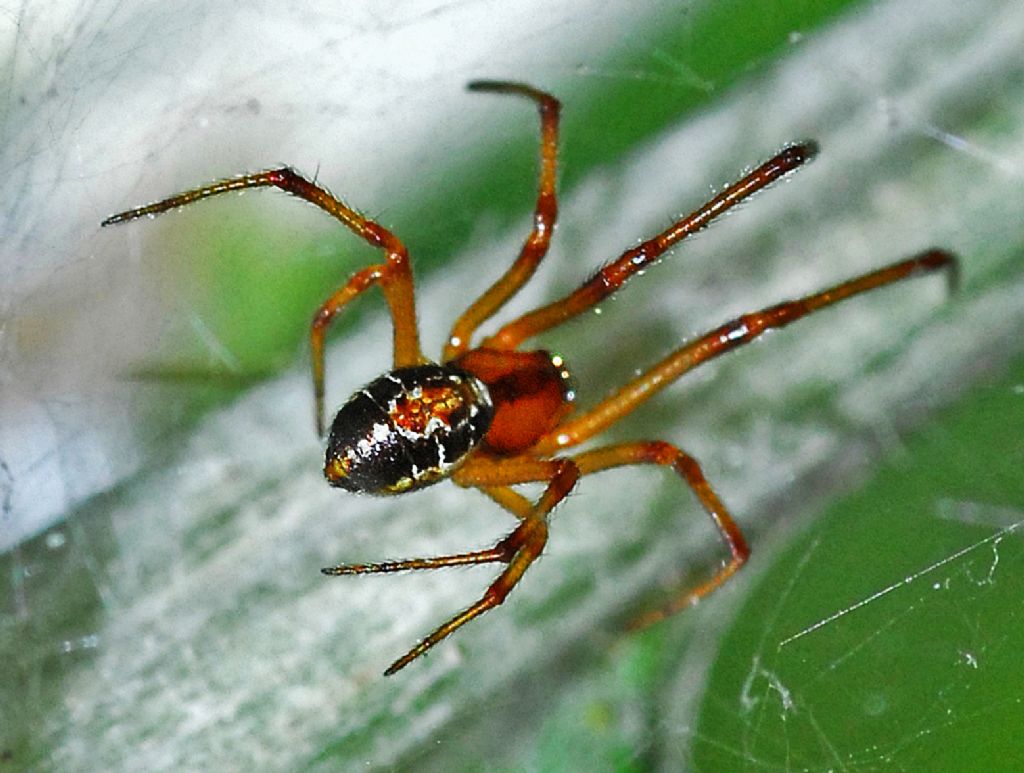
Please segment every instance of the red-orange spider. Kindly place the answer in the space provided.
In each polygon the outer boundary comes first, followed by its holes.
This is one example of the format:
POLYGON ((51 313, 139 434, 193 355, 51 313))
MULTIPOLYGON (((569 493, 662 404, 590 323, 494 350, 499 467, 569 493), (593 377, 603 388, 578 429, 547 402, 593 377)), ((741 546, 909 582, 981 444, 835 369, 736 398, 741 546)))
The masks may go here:
POLYGON ((479 601, 445 622, 385 670, 391 676, 470 620, 501 604, 546 545, 549 515, 583 475, 624 465, 655 464, 672 467, 689 485, 721 534, 731 556, 711 578, 694 588, 682 589, 667 606, 638 618, 637 625, 647 625, 698 601, 733 575, 750 556, 744 536, 692 457, 665 441, 643 441, 607 446, 569 456, 559 455, 615 423, 692 368, 821 308, 919 273, 945 269, 951 286, 956 285, 957 259, 946 250, 932 249, 810 295, 740 316, 676 350, 604 400, 574 416, 567 369, 561 359, 543 351, 517 351, 525 341, 593 307, 683 239, 700 229, 741 201, 805 163, 818 152, 814 141, 790 145, 693 212, 597 271, 574 292, 505 324, 475 348, 470 345, 477 328, 494 314, 529 280, 547 251, 556 217, 556 163, 560 103, 547 93, 517 82, 475 81, 468 89, 519 95, 537 103, 541 120, 541 172, 532 230, 513 265, 455 321, 439 365, 426 359, 420 351, 411 268, 405 246, 389 231, 359 214, 322 188, 287 167, 224 180, 109 217, 103 226, 158 214, 223 192, 274 186, 318 206, 386 255, 383 262, 360 270, 322 304, 310 325, 317 431, 323 436, 324 390, 323 345, 326 328, 344 306, 370 286, 380 285, 391 311, 394 336, 393 369, 354 394, 337 413, 329 433, 324 473, 331 485, 370 494, 397 494, 450 478, 460 486, 478 488, 520 520, 516 529, 489 549, 438 557, 338 566, 321 570, 330 575, 381 573, 493 562, 507 565, 479 601), (539 499, 533 503, 510 487, 529 482, 547 483, 539 499))

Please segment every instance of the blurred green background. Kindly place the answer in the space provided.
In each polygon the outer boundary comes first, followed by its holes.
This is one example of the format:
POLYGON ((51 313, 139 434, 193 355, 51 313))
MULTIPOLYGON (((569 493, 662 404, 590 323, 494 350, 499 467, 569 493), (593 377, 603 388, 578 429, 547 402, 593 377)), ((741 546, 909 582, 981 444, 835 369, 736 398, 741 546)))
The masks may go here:
MULTIPOLYGON (((157 283, 172 307, 188 307, 207 330, 203 336, 168 334, 129 374, 160 389, 138 418, 152 461, 137 475, 70 514, 67 523, 3 556, 0 650, 7 666, 0 690, 0 749, 13 769, 89 769, 89 762, 128 769, 139 759, 229 767, 342 769, 547 770, 1013 770, 1021 752, 1019 581, 1024 411, 1024 361, 1011 346, 994 346, 964 312, 971 300, 1020 285, 1024 227, 1007 222, 970 257, 965 292, 934 318, 953 322, 951 353, 978 346, 977 368, 927 366, 945 386, 879 438, 859 426, 849 428, 855 458, 824 459, 812 474, 793 472, 793 493, 772 491, 767 512, 747 513, 756 558, 739 581, 693 611, 635 636, 620 636, 617 623, 643 594, 602 580, 656 550, 686 561, 697 578, 716 562, 718 546, 706 535, 675 548, 662 526, 677 519, 681 488, 644 475, 616 479, 651 512, 645 538, 598 557, 565 543, 541 564, 561 564, 563 594, 490 614, 506 618, 468 645, 463 668, 439 654, 422 669, 385 682, 349 648, 373 655, 411 644, 407 630, 378 634, 354 625, 340 640, 326 617, 401 617, 402 609, 329 607, 311 593, 321 555, 353 536, 351 551, 397 551, 398 525, 360 527, 322 543, 331 526, 311 523, 299 549, 270 513, 290 508, 281 480, 315 485, 317 450, 290 460, 271 477, 238 459, 220 500, 191 482, 189 433, 245 399, 273 411, 258 389, 301 358, 310 311, 341 278, 376 255, 330 224, 298 229, 316 217, 255 197, 210 202, 188 216, 144 223, 143 251, 167 256, 157 283), (157 523, 142 504, 179 495, 183 509, 209 510, 168 547, 149 534, 163 529, 177 538, 177 522, 157 523), (150 623, 175 628, 176 594, 214 613, 170 644, 146 637, 150 623), (330 706, 319 703, 323 664, 298 665, 288 657, 306 646, 351 678, 330 706), (145 657, 124 693, 107 658, 137 634, 145 657), (246 626, 273 632, 255 664, 279 663, 291 691, 279 690, 272 667, 247 673, 246 626), (582 639, 558 638, 559 619, 588 604, 596 624, 582 639), (192 672, 209 667, 207 659, 237 666, 240 677, 209 670, 205 692, 190 693, 192 672), (264 572, 232 596, 234 577, 259 567, 264 572), (296 628, 290 610, 307 602, 316 609, 296 628), (843 610, 850 611, 780 648, 780 643, 843 610), (294 749, 260 747, 293 736, 294 749), (265 537, 268 554, 242 551, 265 537), (262 688, 240 694, 237 684, 262 681, 262 688)), ((710 110, 736 103, 736 120, 756 121, 738 95, 810 39, 855 23, 871 3, 730 2, 669 8, 659 23, 619 33, 600 61, 572 63, 543 83, 564 101, 561 194, 566 200, 609 171, 624 178, 657 139, 710 110)), ((523 224, 535 190, 536 118, 524 107, 498 137, 461 150, 438 139, 438 167, 389 196, 386 212, 371 211, 410 244, 421 283, 474 274, 464 251, 479 242, 480 223, 500 234, 523 224)), ((669 421, 698 421, 724 387, 738 384, 735 412, 722 419, 724 446, 782 411, 795 422, 843 423, 831 410, 847 393, 840 379, 761 393, 742 380, 743 361, 732 362, 677 401, 642 414, 629 434, 662 432, 669 421)), ((1011 62, 985 82, 997 87, 952 98, 940 125, 980 140, 1021 135, 1007 97, 1021 94, 1021 64, 1011 62)), ((381 330, 378 304, 369 299, 350 310, 332 333, 332 341, 369 340, 381 330)), ((633 354, 637 343, 623 332, 605 338, 580 328, 566 339, 584 353, 633 354)), ((653 327, 650 349, 665 345, 664 313, 638 301, 607 310, 621 332, 633 314, 653 327)), ((908 153, 907 176, 927 186, 934 157, 958 151, 938 144, 908 153)), ((757 255, 720 263, 721 284, 756 282, 757 255)), ((835 175, 837 207, 850 180, 904 158, 898 149, 872 164, 835 175)), ((907 354, 910 344, 884 343, 868 359, 872 376, 907 354)), ((597 528, 566 524, 564 533, 615 542, 614 508, 597 528)), ((576 254, 556 283, 566 286, 608 255, 576 254)), ((602 363, 580 355, 578 373, 630 373, 635 361, 602 363)), ((582 492, 563 509, 601 510, 600 495, 582 492)), ((429 500, 457 535, 468 534, 443 500, 429 500)), ((403 514, 399 504, 369 505, 367 519, 403 514)), ((320 176, 357 207, 359 198, 324 168, 320 176)), ((732 475, 744 472, 754 450, 736 447, 732 475)), ((659 266, 662 284, 688 281, 690 263, 670 275, 659 266)), ((694 201, 665 201, 664 223, 694 201)), ((899 319, 900 299, 868 308, 899 319)), ((851 64, 856 89, 873 89, 865 71, 851 64)), ((907 338, 928 335, 928 320, 907 324, 907 338)), ((559 233, 569 241, 588 224, 563 222, 559 233)), ((404 591, 438 596, 438 588, 412 581, 404 591)), ((739 158, 721 173, 730 176, 760 158, 739 158)), ((487 575, 466 574, 467 593, 484 584, 487 575)), ((725 180, 691 181, 697 196, 725 180)), ((820 353, 825 371, 842 374, 827 350, 820 353)), ((387 361, 387 338, 366 346, 387 361)), ((755 495, 730 488, 722 496, 731 502, 755 495)), ((910 95, 932 88, 908 75, 910 95)), ((824 256, 825 276, 845 275, 824 256)), ((793 233, 814 232, 794 214, 793 233)), ((761 367, 787 368, 762 352, 761 367)), ((849 332, 837 316, 829 336, 849 332)), ((479 71, 469 77, 520 75, 479 71)))

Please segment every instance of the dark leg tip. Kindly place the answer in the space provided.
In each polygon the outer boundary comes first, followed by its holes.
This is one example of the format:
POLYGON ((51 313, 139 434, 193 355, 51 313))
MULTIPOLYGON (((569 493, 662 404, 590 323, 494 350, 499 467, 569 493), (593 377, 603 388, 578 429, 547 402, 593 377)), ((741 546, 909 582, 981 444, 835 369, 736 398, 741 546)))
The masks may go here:
POLYGON ((820 150, 819 144, 814 140, 805 140, 800 142, 789 145, 782 152, 783 155, 792 160, 793 165, 796 166, 803 164, 811 160, 819 154, 820 150))

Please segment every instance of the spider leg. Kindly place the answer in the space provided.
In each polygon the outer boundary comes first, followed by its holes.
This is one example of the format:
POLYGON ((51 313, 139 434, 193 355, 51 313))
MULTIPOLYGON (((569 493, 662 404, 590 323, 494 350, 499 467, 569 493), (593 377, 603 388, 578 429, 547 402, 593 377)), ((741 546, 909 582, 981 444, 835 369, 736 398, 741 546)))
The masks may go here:
POLYGON ((678 349, 644 373, 627 383, 616 393, 585 412, 563 423, 543 437, 531 450, 532 454, 546 456, 582 442, 613 424, 690 370, 707 361, 749 342, 769 330, 785 326, 807 315, 843 300, 919 274, 942 270, 947 272, 950 289, 955 289, 958 275, 958 262, 955 256, 941 249, 930 249, 910 258, 843 282, 831 288, 738 317, 678 349))
POLYGON ((110 216, 102 222, 102 226, 118 224, 145 216, 151 217, 223 193, 259 187, 276 187, 313 204, 334 217, 371 245, 385 250, 385 261, 356 273, 349 282, 329 297, 319 308, 312 321, 310 336, 318 434, 323 434, 324 390, 323 343, 326 330, 337 313, 353 298, 374 284, 380 284, 390 309, 394 330, 394 368, 423 363, 418 336, 412 275, 407 250, 401 241, 385 228, 361 215, 318 185, 306 179, 290 168, 283 168, 226 179, 178 194, 157 202, 110 216))
POLYGON ((507 486, 496 486, 486 487, 482 486, 478 488, 500 506, 520 520, 528 517, 533 508, 533 503, 525 497, 507 486))
POLYGON ((533 227, 513 265, 481 296, 462 314, 454 324, 443 352, 443 361, 449 361, 459 356, 469 348, 472 336, 476 329, 497 311, 528 281, 547 252, 557 215, 556 183, 558 132, 560 104, 553 96, 523 84, 505 82, 475 81, 467 85, 470 90, 522 95, 535 101, 539 108, 541 120, 541 166, 538 195, 535 208, 533 227))
MULTIPOLYGON (((550 471, 550 479, 547 487, 530 513, 511 534, 499 543, 498 549, 504 546, 515 551, 506 568, 488 588, 479 600, 441 625, 385 670, 385 675, 393 674, 424 653, 459 628, 480 615, 502 603, 546 545, 548 533, 547 518, 555 506, 565 498, 574 486, 580 474, 579 468, 570 460, 530 460, 538 464, 547 466, 550 471)), ((471 474, 464 474, 461 481, 462 485, 470 485, 471 474)), ((466 469, 468 462, 460 472, 466 469)), ((506 483, 515 482, 510 479, 506 483)))
POLYGON ((500 605, 543 549, 547 540, 547 517, 556 505, 564 499, 575 484, 580 472, 571 460, 544 460, 523 458, 514 465, 503 470, 504 460, 487 461, 476 465, 472 458, 458 472, 460 486, 478 486, 521 520, 516 529, 490 549, 446 556, 366 564, 352 564, 323 569, 323 573, 331 575, 386 573, 411 569, 433 569, 451 566, 500 562, 508 565, 490 585, 479 600, 441 625, 386 669, 385 676, 394 674, 459 628, 488 610, 500 605), (525 513, 521 504, 527 500, 507 488, 507 484, 545 480, 549 483, 538 500, 525 513))
POLYGON ((817 144, 811 140, 791 145, 738 181, 729 186, 699 209, 677 221, 663 232, 633 248, 626 251, 617 259, 602 268, 576 290, 564 298, 530 312, 507 324, 483 343, 484 348, 513 349, 524 341, 585 311, 618 290, 631 277, 648 266, 684 238, 706 227, 715 219, 742 201, 810 160, 818 152, 817 144))
POLYGON ((381 574, 412 570, 429 570, 453 566, 471 565, 498 562, 508 563, 512 555, 503 541, 493 548, 459 554, 426 558, 418 558, 359 564, 342 564, 321 569, 322 575, 337 576, 361 574, 381 574))
POLYGON ((671 467, 683 478, 697 497, 717 528, 730 553, 730 559, 709 579, 695 587, 687 587, 679 591, 668 604, 634 619, 630 624, 631 628, 645 627, 698 602, 703 597, 722 585, 747 561, 750 551, 740 529, 706 480, 697 461, 683 451, 668 443, 659 441, 645 441, 628 443, 603 447, 572 457, 582 475, 621 466, 637 464, 656 464, 671 467))

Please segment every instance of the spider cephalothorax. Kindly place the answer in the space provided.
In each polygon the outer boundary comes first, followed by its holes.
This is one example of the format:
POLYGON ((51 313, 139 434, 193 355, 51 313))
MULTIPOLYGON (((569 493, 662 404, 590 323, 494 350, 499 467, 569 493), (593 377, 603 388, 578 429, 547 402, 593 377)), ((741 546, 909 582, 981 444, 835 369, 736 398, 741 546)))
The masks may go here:
POLYGON ((680 590, 668 605, 638 618, 638 624, 648 624, 695 602, 727 580, 746 560, 750 552, 739 528, 705 479, 697 461, 673 445, 660 441, 636 441, 565 455, 568 450, 592 438, 690 370, 761 335, 842 300, 921 273, 944 269, 955 284, 957 259, 945 250, 932 249, 818 292, 739 317, 678 348, 605 399, 572 414, 573 393, 562 359, 540 351, 517 351, 525 341, 595 306, 683 239, 701 229, 742 200, 804 164, 818 152, 815 142, 793 143, 666 230, 622 254, 565 297, 511 320, 473 349, 470 343, 477 329, 529 280, 548 248, 557 212, 555 187, 560 104, 555 98, 525 84, 484 81, 470 83, 471 90, 516 94, 536 103, 541 115, 541 172, 532 230, 514 264, 455 321, 439 365, 427 363, 420 350, 412 276, 406 248, 390 231, 367 219, 325 190, 287 167, 221 181, 106 218, 103 226, 155 214, 221 193, 255 187, 276 187, 320 207, 370 244, 383 250, 384 261, 360 270, 322 304, 311 323, 311 341, 317 428, 323 434, 323 342, 326 329, 345 304, 373 285, 382 288, 394 326, 393 369, 358 392, 341 408, 330 429, 325 472, 331 484, 357 492, 397 494, 449 478, 459 485, 478 488, 519 519, 517 528, 491 548, 446 556, 338 566, 321 570, 330 575, 365 574, 494 562, 506 565, 478 602, 446 621, 384 671, 394 674, 470 620, 501 603, 546 545, 549 514, 583 475, 625 465, 658 464, 674 470, 692 490, 718 529, 730 558, 704 584, 680 590), (532 503, 511 486, 532 481, 546 484, 542 495, 532 503))

